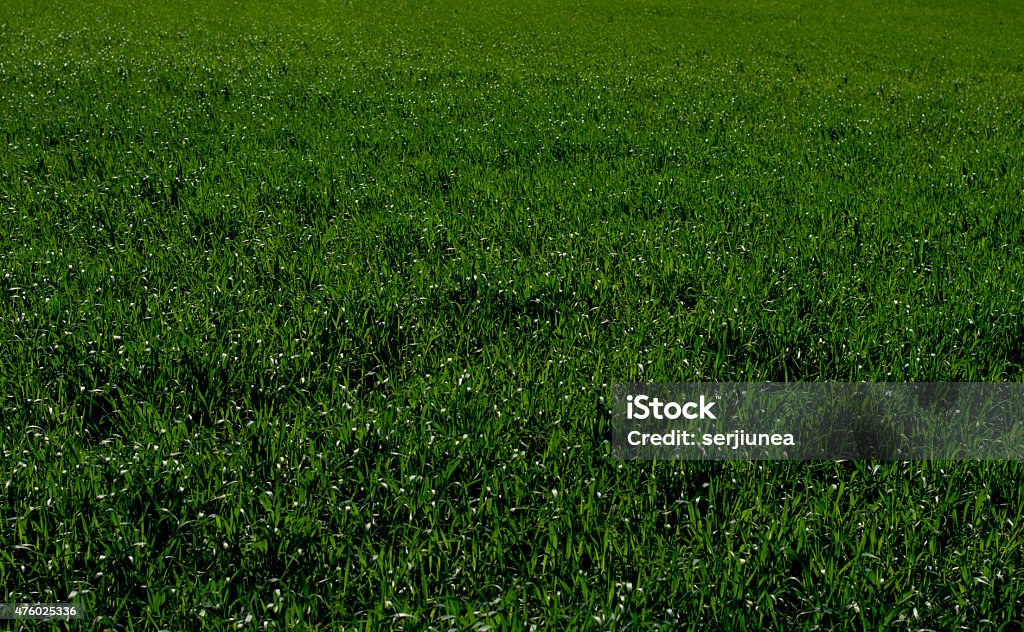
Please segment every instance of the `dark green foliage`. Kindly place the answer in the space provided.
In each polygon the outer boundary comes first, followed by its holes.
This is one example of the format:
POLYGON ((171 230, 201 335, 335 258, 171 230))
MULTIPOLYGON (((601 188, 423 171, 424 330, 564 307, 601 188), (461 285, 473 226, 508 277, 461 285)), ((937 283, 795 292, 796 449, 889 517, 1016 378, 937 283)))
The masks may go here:
POLYGON ((95 629, 471 629, 488 624, 496 629, 1013 629, 1022 616, 1022 496, 1017 463, 623 463, 610 460, 607 396, 614 381, 1017 381, 1022 378, 1024 259, 1024 18, 1016 2, 517 1, 513 2, 11 2, 0 11, 0 601, 78 601, 95 629))

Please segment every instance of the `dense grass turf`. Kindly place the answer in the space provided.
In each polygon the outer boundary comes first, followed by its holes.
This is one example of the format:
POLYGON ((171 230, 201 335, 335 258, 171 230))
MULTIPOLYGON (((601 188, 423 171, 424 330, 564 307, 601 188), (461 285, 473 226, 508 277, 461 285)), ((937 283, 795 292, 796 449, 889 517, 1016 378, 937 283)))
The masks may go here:
POLYGON ((1020 381, 1024 354, 1024 211, 1024 16, 1017 2, 950 0, 798 3, 789 1, 187 2, 8 0, 0 12, 0 601, 78 601, 97 629, 293 629, 299 621, 320 629, 631 628, 997 629, 1024 616, 1024 501, 1016 463, 636 463, 611 460, 607 403, 611 382, 725 380, 1020 381))

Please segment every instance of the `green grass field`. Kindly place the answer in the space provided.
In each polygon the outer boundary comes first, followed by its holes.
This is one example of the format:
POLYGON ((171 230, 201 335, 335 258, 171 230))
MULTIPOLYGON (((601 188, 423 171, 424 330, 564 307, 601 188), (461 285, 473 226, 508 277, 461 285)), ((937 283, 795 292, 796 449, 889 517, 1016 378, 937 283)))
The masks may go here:
POLYGON ((623 462, 610 458, 610 384, 621 381, 1022 381, 1024 368, 1024 11, 1017 1, 612 0, 199 2, 9 0, 0 14, 0 602, 77 602, 87 615, 69 629, 428 629, 1017 630, 1024 619, 1024 471, 1017 463, 623 462))

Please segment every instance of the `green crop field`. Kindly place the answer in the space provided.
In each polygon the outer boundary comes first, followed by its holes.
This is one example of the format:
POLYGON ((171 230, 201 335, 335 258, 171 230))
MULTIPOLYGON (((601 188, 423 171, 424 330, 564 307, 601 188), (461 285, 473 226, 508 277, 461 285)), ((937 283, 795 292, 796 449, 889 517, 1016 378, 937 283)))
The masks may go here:
POLYGON ((268 1, 6 0, 0 17, 0 602, 77 603, 86 618, 44 629, 597 630, 658 629, 1017 630, 1024 621, 1024 469, 1015 462, 632 462, 611 457, 611 384, 630 381, 1023 381, 1024 365, 1024 8, 1017 0, 746 0, 268 1))

